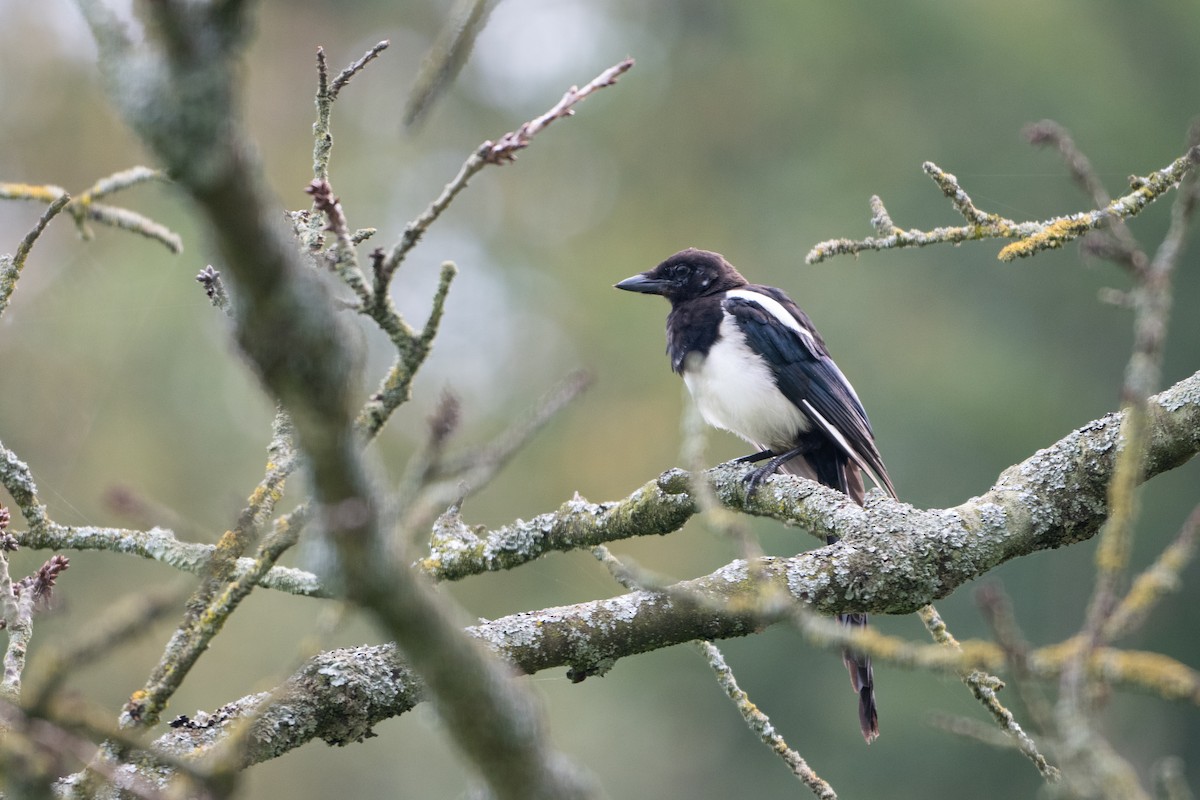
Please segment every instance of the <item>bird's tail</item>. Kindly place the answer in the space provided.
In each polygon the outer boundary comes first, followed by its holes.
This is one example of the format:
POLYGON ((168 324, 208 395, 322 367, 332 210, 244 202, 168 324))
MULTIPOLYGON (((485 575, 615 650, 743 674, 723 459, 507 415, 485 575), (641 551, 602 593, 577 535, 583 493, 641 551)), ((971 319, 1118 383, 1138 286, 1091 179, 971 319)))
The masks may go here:
MULTIPOLYGON (((870 657, 849 648, 843 648, 843 662, 849 671, 852 686, 859 698, 859 717, 862 734, 869 745, 879 734, 872 664, 870 657)), ((781 471, 813 479, 844 492, 860 505, 864 503, 865 489, 860 471, 842 459, 829 464, 821 464, 825 469, 815 468, 803 455, 781 465, 781 471)), ((849 613, 836 616, 840 624, 853 628, 866 628, 869 616, 865 613, 849 613)), ((826 542, 832 544, 839 540, 837 536, 829 535, 826 542)))
MULTIPOLYGON (((879 734, 877 710, 874 689, 873 671, 870 657, 849 648, 844 648, 842 652, 843 661, 849 671, 852 687, 859 697, 859 717, 862 734, 869 745, 879 734)), ((867 626, 867 614, 863 613, 838 614, 837 620, 843 625, 853 628, 861 628, 867 626)))

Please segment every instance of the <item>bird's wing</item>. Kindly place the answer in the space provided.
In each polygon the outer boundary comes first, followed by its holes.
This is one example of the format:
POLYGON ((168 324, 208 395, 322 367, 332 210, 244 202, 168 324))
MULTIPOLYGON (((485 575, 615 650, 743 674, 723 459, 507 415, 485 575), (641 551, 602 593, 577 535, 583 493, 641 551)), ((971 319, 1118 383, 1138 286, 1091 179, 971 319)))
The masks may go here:
POLYGON ((799 408, 876 484, 895 498, 896 494, 876 445, 867 415, 853 388, 829 355, 807 316, 781 291, 767 287, 749 286, 727 292, 722 308, 736 321, 750 348, 762 356, 772 368, 777 385, 782 393, 799 408))

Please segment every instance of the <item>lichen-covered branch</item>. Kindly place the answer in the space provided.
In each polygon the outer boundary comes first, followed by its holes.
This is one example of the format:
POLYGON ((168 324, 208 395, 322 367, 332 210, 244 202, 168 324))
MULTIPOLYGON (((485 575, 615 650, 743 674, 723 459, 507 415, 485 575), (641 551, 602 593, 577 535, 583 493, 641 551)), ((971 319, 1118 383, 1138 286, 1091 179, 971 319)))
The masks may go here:
POLYGON ((32 636, 32 619, 34 608, 34 598, 31 592, 14 593, 14 585, 9 577, 7 553, 0 552, 0 570, 3 574, 0 580, 0 591, 5 592, 2 600, 4 629, 8 638, 3 658, 3 674, 0 680, 0 698, 13 702, 19 702, 21 694, 21 684, 29 642, 32 636))
MULTIPOLYGON (((836 794, 830 784, 819 776, 799 753, 790 747, 780 733, 775 729, 766 713, 759 708, 739 685, 721 650, 710 641, 696 640, 691 643, 713 671, 719 685, 731 701, 750 730, 782 760, 797 778, 821 800, 836 800, 836 794)), ((633 575, 633 571, 618 559, 602 544, 593 548, 593 554, 622 586, 629 589, 644 588, 633 575)), ((716 512, 719 508, 705 510, 716 512)))
POLYGON ((276 409, 266 474, 251 494, 234 527, 222 535, 200 574, 202 578, 186 605, 183 620, 168 642, 163 655, 140 692, 135 693, 125 707, 122 717, 126 724, 154 724, 167 703, 240 603, 259 583, 280 557, 297 540, 295 526, 277 526, 260 546, 248 569, 240 575, 235 575, 237 562, 251 545, 259 539, 260 529, 270 517, 282 495, 285 481, 296 467, 300 456, 294 444, 291 420, 283 409, 276 409))
MULTIPOLYGON (((48 224, 71 200, 70 195, 57 187, 48 187, 59 193, 52 196, 47 207, 33 229, 25 236, 14 254, 0 254, 0 316, 5 311, 19 279, 31 248, 48 224)), ((0 184, 0 196, 4 196, 4 191, 8 185, 0 184)))
POLYGON ((136 211, 98 202, 100 198, 145 182, 168 180, 162 172, 142 166, 135 166, 98 180, 95 184, 73 198, 58 186, 12 183, 0 183, 0 199, 28 200, 57 206, 54 213, 63 207, 72 216, 83 239, 90 239, 94 236, 87 223, 95 222, 131 232, 159 242, 176 254, 181 253, 183 249, 181 237, 166 226, 136 211))
MULTIPOLYGON (((1108 487, 1109 516, 1102 529, 1095 555, 1096 579, 1080 633, 1082 645, 1068 662, 1061 679, 1056 718, 1068 780, 1078 786, 1108 787, 1103 790, 1110 797, 1130 797, 1142 794, 1133 766, 1120 757, 1093 725, 1087 696, 1093 682, 1085 667, 1093 650, 1106 641, 1103 637, 1118 600, 1118 591, 1126 576, 1138 512, 1137 491, 1142 479, 1149 396, 1160 383, 1162 358, 1172 298, 1172 279, 1196 203, 1197 170, 1185 168, 1175 181, 1179 189, 1172 210, 1170 227, 1152 260, 1146 257, 1124 225, 1109 225, 1109 237, 1124 256, 1117 261, 1132 266, 1136 282, 1128 296, 1134 315, 1134 348, 1126 368, 1121 395, 1125 406, 1121 452, 1117 455, 1108 487)), ((1200 151, 1200 128, 1193 129, 1189 154, 1193 165, 1200 151)), ((1076 163, 1076 170, 1086 173, 1086 162, 1076 163)), ((1160 186, 1164 179, 1158 174, 1152 176, 1160 186)), ((1087 181, 1097 191, 1099 180, 1087 181)))
MULTIPOLYGON (((737 564, 662 592, 634 592, 621 597, 513 615, 474 626, 469 630, 526 673, 567 666, 576 680, 611 668, 620 658, 698 639, 717 639, 746 635, 762 628, 763 618, 733 609, 753 606, 740 595, 761 590, 746 579, 746 565, 737 564), (711 602, 683 602, 688 595, 711 602)), ((203 758, 240 719, 254 719, 243 753, 244 766, 267 760, 316 739, 339 745, 365 738, 379 721, 407 712, 426 698, 426 690, 393 644, 330 651, 316 656, 275 692, 247 696, 194 719, 181 717, 172 723, 174 730, 155 741, 155 747, 169 754, 203 758)), ((851 633, 832 621, 806 613, 802 628, 807 638, 822 646, 839 647, 852 639, 855 647, 896 665, 953 673, 975 668, 993 671, 1003 668, 1007 656, 994 642, 964 641, 960 652, 938 645, 917 645, 870 630, 851 633)), ((1090 656, 1088 671, 1113 685, 1200 706, 1200 674, 1167 656, 1101 647, 1090 656)), ((1055 680, 1082 642, 1073 640, 1029 653, 1029 676, 1038 680, 1055 680)), ((763 566, 774 581, 783 582, 781 560, 769 559, 763 566)))
MULTIPOLYGON (((871 530, 873 514, 893 528, 911 523, 942 532, 941 519, 955 523, 944 530, 946 537, 970 524, 975 533, 955 538, 989 550, 988 562, 1004 556, 1004 552, 1056 547, 1091 536, 1105 516, 1104 481, 1110 472, 1121 415, 1114 413, 1081 428, 1021 464, 1008 469, 989 493, 954 509, 924 511, 877 499, 864 510, 844 502, 845 498, 812 482, 784 476, 772 477, 752 499, 746 500, 740 479, 746 468, 725 464, 707 472, 723 504, 806 528, 818 535, 871 530)), ((487 571, 511 568, 553 551, 567 551, 637 536, 668 534, 682 527, 697 511, 688 491, 691 476, 682 470, 670 470, 621 501, 595 504, 576 497, 554 512, 492 530, 467 526, 457 510, 444 515, 435 526, 432 552, 418 566, 437 579, 452 580, 487 571)), ((199 573, 211 556, 214 546, 181 542, 166 530, 137 531, 56 525, 46 517, 27 467, 6 449, 0 456, 0 478, 27 518, 41 521, 18 535, 23 547, 64 549, 104 549, 159 560, 186 571, 199 573)), ((1200 450, 1200 372, 1154 398, 1158 411, 1151 416, 1149 477, 1185 462, 1200 450)), ((329 596, 316 577, 299 570, 275 567, 264 575, 262 585, 311 596, 329 596)), ((968 550, 954 556, 956 562, 982 555, 968 550)), ((238 559, 238 574, 252 566, 251 558, 238 559)))
MULTIPOLYGON (((168 529, 154 528, 147 531, 89 526, 67 526, 51 522, 45 525, 14 533, 20 545, 33 549, 78 550, 100 550, 133 555, 160 562, 184 572, 200 575, 207 569, 216 549, 216 545, 181 541, 168 529)), ((303 596, 328 598, 333 596, 316 575, 300 569, 275 566, 265 573, 259 583, 263 587, 303 596)), ((236 578, 252 569, 254 559, 242 557, 236 560, 232 576, 236 578)))
POLYGON ((326 57, 323 48, 317 47, 318 81, 318 91, 316 97, 317 119, 314 125, 314 143, 313 166, 315 181, 327 181, 329 177, 329 162, 333 141, 331 130, 331 119, 333 103, 342 89, 349 83, 351 79, 384 51, 391 43, 384 39, 372 47, 359 59, 347 67, 330 82, 326 57))
POLYGON ((859 240, 843 239, 826 240, 814 245, 805 258, 807 263, 814 264, 835 256, 908 247, 989 239, 1017 239, 999 252, 998 257, 1002 262, 1029 256, 1043 250, 1058 248, 1112 222, 1134 216, 1175 186, 1200 163, 1200 147, 1194 146, 1166 167, 1134 180, 1131 191, 1100 208, 1041 221, 1017 222, 999 215, 980 211, 954 176, 931 162, 925 162, 922 167, 966 221, 966 225, 935 228, 927 231, 900 228, 894 225, 877 195, 871 199, 872 223, 878 235, 859 240))
MULTIPOLYGON (((1121 412, 1093 421, 1003 473, 990 491, 955 508, 922 510, 876 496, 861 509, 839 493, 795 476, 772 476, 750 500, 744 494, 745 465, 725 464, 705 472, 722 504, 806 528, 818 536, 837 532, 845 541, 825 549, 836 559, 830 566, 830 589, 862 603, 856 611, 911 612, 1010 558, 1091 538, 1108 515, 1107 485, 1120 444, 1121 412)), ((665 534, 679 529, 698 510, 689 492, 690 474, 672 469, 619 502, 595 504, 576 497, 555 511, 493 530, 469 527, 455 510, 443 516, 434 527, 430 555, 418 565, 438 579, 455 579, 480 572, 511 568, 550 552, 583 548, 634 536, 665 534)), ((1151 399, 1143 480, 1180 465, 1200 452, 1200 372, 1151 399)), ((847 610, 839 607, 822 607, 826 611, 847 610)))
POLYGON ((814 795, 822 800, 836 800, 837 796, 830 784, 818 775, 800 754, 790 747, 765 714, 739 686, 732 671, 728 666, 721 651, 710 642, 698 641, 693 643, 716 675, 719 683, 752 731, 775 753, 785 762, 794 775, 810 789, 814 795))
MULTIPOLYGON (((1030 735, 1020 725, 1011 711, 1000 700, 997 692, 1005 686, 999 678, 976 668, 959 670, 959 677, 988 712, 1004 733, 1012 739, 1018 749, 1032 761, 1045 780, 1053 782, 1061 778, 1059 770, 1050 764, 1030 735)), ((942 618, 932 606, 927 606, 919 610, 918 614, 936 642, 961 653, 962 646, 948 630, 942 618)))
POLYGON ((145 9, 163 38, 133 42, 121 21, 98 0, 80 0, 99 45, 101 65, 118 108, 193 200, 224 262, 224 272, 238 301, 233 312, 237 340, 268 392, 286 408, 311 475, 313 515, 337 553, 337 566, 349 599, 370 612, 384 633, 398 642, 437 699, 445 727, 497 796, 504 798, 591 797, 595 788, 549 746, 537 707, 525 689, 451 622, 451 614, 423 581, 388 557, 383 501, 363 455, 352 396, 359 360, 345 322, 321 281, 277 229, 278 210, 240 122, 234 69, 245 41, 247 4, 159 4, 145 9))

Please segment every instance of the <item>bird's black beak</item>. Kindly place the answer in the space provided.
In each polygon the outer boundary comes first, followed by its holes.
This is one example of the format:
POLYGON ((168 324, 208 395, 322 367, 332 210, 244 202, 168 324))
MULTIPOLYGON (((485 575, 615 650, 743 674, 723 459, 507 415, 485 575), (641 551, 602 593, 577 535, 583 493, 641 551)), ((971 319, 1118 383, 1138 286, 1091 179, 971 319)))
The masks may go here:
POLYGON ((651 294, 662 294, 667 282, 660 280, 651 278, 643 273, 628 278, 616 284, 614 288, 635 292, 651 294))

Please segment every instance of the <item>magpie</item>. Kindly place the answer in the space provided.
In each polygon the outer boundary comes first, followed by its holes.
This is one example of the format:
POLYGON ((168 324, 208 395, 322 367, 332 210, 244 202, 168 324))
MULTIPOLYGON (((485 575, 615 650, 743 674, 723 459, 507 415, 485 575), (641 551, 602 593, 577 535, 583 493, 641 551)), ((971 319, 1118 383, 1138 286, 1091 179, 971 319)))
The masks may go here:
MULTIPOLYGON (((667 351, 673 370, 682 376, 706 423, 740 436, 760 451, 737 460, 742 462, 767 461, 747 478, 747 494, 752 494, 763 479, 779 470, 809 478, 842 492, 861 505, 865 495, 864 473, 892 497, 897 496, 874 440, 868 417, 855 391, 830 356, 824 342, 807 315, 781 289, 749 283, 721 254, 690 247, 673 255, 654 268, 616 283, 617 289, 664 296, 672 305, 667 320, 667 351)), ((868 656, 846 649, 842 654, 859 701, 860 726, 868 744, 879 735, 872 665, 868 656)), ((868 623, 866 613, 848 613, 837 617, 844 626, 863 627, 868 623)), ((837 542, 837 536, 829 535, 827 543, 837 542)))

